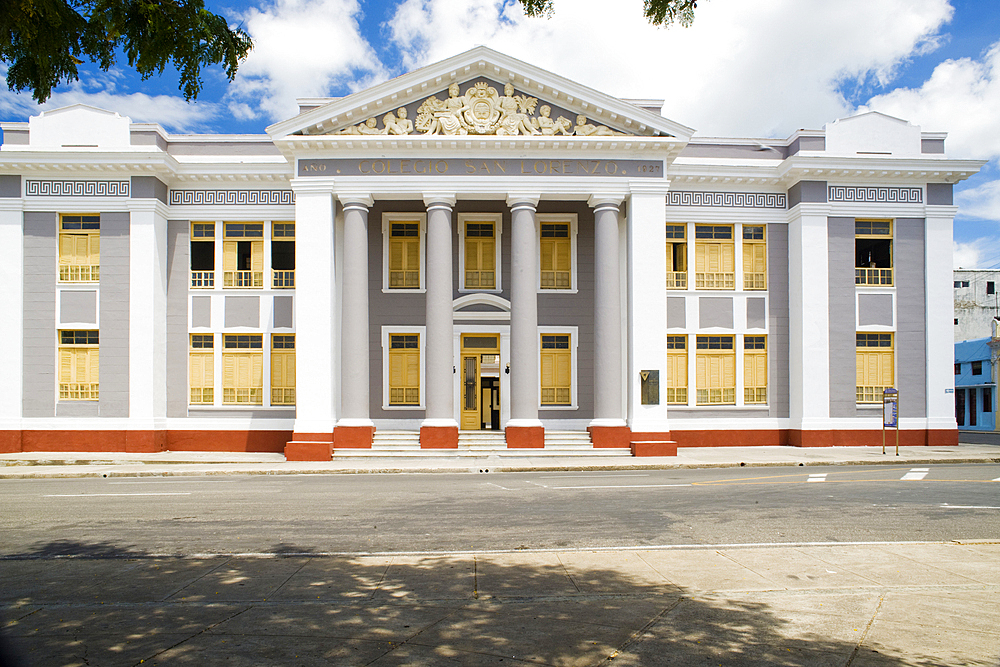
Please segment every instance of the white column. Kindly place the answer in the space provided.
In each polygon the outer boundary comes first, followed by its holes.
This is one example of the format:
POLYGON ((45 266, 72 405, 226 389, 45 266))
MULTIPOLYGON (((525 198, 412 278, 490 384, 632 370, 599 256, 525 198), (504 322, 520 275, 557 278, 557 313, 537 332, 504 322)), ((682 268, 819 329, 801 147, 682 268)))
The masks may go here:
POLYGON ((792 430, 829 429, 829 384, 829 281, 828 204, 800 203, 789 214, 788 247, 789 315, 789 375, 790 421, 792 430))
POLYGON ((369 416, 370 372, 369 347, 370 343, 369 324, 368 212, 374 200, 367 194, 338 194, 344 210, 344 245, 341 308, 341 351, 341 415, 337 426, 374 426, 369 416))
POLYGON ((958 206, 927 206, 925 216, 925 265, 926 389, 926 416, 928 429, 956 429, 954 394, 945 392, 949 389, 954 390, 954 326, 953 258, 952 254, 953 222, 958 206))
POLYGON ((292 181, 292 187, 296 196, 295 210, 296 226, 296 308, 295 319, 297 364, 300 371, 297 375, 295 437, 311 435, 328 435, 331 441, 337 414, 335 387, 339 369, 335 352, 338 336, 335 313, 334 204, 332 185, 292 181))
POLYGON ((539 275, 538 258, 538 247, 539 239, 536 218, 537 195, 510 195, 507 200, 511 210, 511 316, 510 325, 511 337, 510 370, 511 394, 511 417, 506 427, 540 427, 542 422, 538 418, 540 345, 537 321, 537 295, 539 275))
POLYGON ((157 199, 134 199, 129 201, 130 223, 129 248, 129 269, 130 275, 129 298, 129 430, 154 431, 163 428, 166 415, 166 300, 167 206, 157 199))
POLYGON ((590 199, 590 205, 594 208, 595 222, 594 369, 594 417, 590 426, 626 426, 622 412, 622 370, 623 364, 621 291, 619 253, 619 208, 623 197, 594 195, 590 199))
POLYGON ((650 187, 634 183, 627 209, 629 241, 628 287, 629 291, 628 314, 629 348, 628 371, 628 419, 632 432, 669 433, 666 398, 666 315, 667 307, 665 238, 665 186, 650 187), (642 405, 640 375, 641 370, 658 370, 660 382, 660 405, 642 405))
POLYGON ((0 408, 0 451, 3 451, 3 431, 21 431, 23 349, 21 343, 23 328, 23 200, 19 198, 0 198, 0 247, 5 249, 4 261, 0 263, 0 316, 2 330, 8 332, 17 343, 8 346, 0 358, 0 408))
POLYGON ((454 194, 428 194, 423 197, 427 210, 426 262, 426 344, 425 380, 426 416, 421 427, 439 427, 458 428, 454 410, 455 360, 453 345, 454 328, 453 323, 453 228, 452 213, 456 200, 454 194))

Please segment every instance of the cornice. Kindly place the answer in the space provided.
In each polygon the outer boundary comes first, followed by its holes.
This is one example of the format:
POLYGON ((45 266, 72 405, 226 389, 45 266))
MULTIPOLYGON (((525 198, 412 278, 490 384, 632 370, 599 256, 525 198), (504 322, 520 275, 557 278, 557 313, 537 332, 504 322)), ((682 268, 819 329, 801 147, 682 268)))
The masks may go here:
POLYGON ((911 183, 941 182, 954 184, 970 177, 979 171, 987 162, 982 160, 961 160, 942 158, 900 158, 867 156, 861 157, 839 157, 822 155, 810 156, 795 155, 785 160, 779 165, 777 170, 783 182, 788 185, 803 180, 820 180, 836 183, 906 182, 911 183))

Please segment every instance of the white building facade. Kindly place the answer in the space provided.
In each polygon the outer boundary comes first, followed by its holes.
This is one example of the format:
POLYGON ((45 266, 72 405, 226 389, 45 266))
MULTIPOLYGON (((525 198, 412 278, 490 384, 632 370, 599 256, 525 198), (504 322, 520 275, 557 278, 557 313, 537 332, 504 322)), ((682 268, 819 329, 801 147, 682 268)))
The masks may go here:
POLYGON ((220 450, 284 452, 289 459, 327 459, 343 451, 405 441, 418 448, 457 449, 463 434, 488 432, 509 448, 545 450, 565 438, 640 455, 670 455, 678 446, 875 444, 881 433, 881 389, 898 387, 904 444, 957 443, 952 370, 952 187, 984 164, 946 156, 945 136, 872 112, 779 140, 711 139, 661 116, 657 100, 621 101, 482 46, 344 98, 301 100, 300 113, 257 136, 174 135, 110 112, 79 106, 46 112, 23 123, 5 123, 0 163, 0 239, 9 251, 0 293, 6 326, 21 342, 0 360, 0 451, 220 450))

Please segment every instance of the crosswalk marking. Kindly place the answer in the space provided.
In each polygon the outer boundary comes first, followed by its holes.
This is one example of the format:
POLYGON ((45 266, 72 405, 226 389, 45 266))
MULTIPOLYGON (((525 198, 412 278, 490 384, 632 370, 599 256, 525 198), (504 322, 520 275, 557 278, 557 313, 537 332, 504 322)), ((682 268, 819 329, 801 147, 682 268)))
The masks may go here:
POLYGON ((824 474, 810 474, 806 482, 822 482, 826 481, 827 474, 823 473, 824 474))
POLYGON ((913 468, 901 478, 901 481, 910 481, 921 480, 925 478, 929 472, 929 468, 913 468))

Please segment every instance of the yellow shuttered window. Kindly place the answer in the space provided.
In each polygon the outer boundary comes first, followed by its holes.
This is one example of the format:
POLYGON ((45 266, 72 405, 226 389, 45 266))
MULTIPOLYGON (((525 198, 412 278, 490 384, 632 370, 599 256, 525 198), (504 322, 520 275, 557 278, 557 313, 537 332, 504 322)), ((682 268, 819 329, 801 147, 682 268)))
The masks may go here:
POLYGON ((272 335, 271 364, 271 405, 295 405, 295 380, 296 374, 295 335, 277 335, 272 335))
POLYGON ((686 225, 667 224, 666 229, 666 283, 667 289, 687 289, 687 258, 686 225))
POLYGON ((856 333, 856 394, 858 403, 882 403, 884 389, 894 385, 894 360, 893 333, 856 333))
POLYGON ((667 336, 667 350, 666 404, 686 405, 688 401, 687 385, 688 381, 687 350, 687 337, 683 335, 677 336, 667 336))
POLYGON ((60 330, 59 335, 59 377, 58 382, 59 400, 99 400, 99 332, 95 330, 60 330))
POLYGON ((264 256, 263 223, 257 222, 231 223, 224 223, 225 233, 223 244, 223 257, 224 287, 231 288, 262 288, 264 283, 264 256))
POLYGON ((190 337, 189 368, 190 404, 212 404, 214 400, 214 334, 193 334, 190 337))
POLYGON ((272 222, 271 262, 272 266, 272 287, 276 289, 289 289, 294 288, 295 262, 295 222, 272 222))
POLYGON ((213 288, 215 275, 215 222, 192 222, 191 227, 190 256, 191 266, 191 288, 213 288))
POLYGON ((766 277, 766 246, 765 227, 744 225, 742 229, 744 290, 763 290, 767 288, 766 277))
POLYGON ((735 289, 735 271, 733 233, 733 226, 715 225, 695 225, 695 285, 696 289, 730 290, 735 289))
POLYGON ((571 250, 570 227, 569 223, 541 223, 540 253, 540 285, 542 289, 571 289, 571 250))
POLYGON ((696 361, 697 405, 723 404, 735 404, 735 353, 733 336, 697 336, 696 341, 697 350, 696 361))
POLYGON ((766 336, 744 336, 744 404, 767 404, 767 359, 766 336))
POLYGON ((391 222, 388 245, 389 263, 389 289, 420 289, 420 247, 419 222, 391 222))
POLYGON ((420 405, 420 361, 419 334, 389 334, 389 405, 420 405))
POLYGON ((263 369, 262 334, 225 334, 224 339, 224 346, 222 358, 223 404, 238 404, 261 405, 263 394, 263 369))
POLYGON ((58 270, 59 280, 63 282, 98 282, 100 277, 100 215, 61 215, 60 222, 58 270))
POLYGON ((464 288, 469 289, 494 289, 496 285, 495 265, 496 261, 495 227, 493 222, 468 222, 465 226, 465 269, 464 288))
POLYGON ((571 405, 572 359, 569 335, 541 335, 541 404, 546 405, 571 405))

